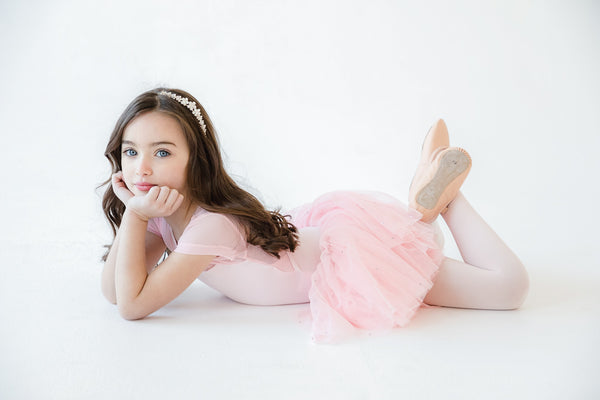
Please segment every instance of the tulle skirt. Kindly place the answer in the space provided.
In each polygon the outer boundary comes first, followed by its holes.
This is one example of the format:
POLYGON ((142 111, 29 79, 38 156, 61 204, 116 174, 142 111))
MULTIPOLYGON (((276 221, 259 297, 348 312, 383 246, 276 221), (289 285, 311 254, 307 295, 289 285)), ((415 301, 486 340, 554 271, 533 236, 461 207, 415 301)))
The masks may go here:
POLYGON ((320 261, 312 275, 309 295, 313 329, 313 339, 317 342, 335 342, 357 329, 384 330, 407 325, 423 302, 424 298, 433 285, 433 280, 443 259, 440 243, 436 242, 434 226, 420 221, 421 214, 388 195, 374 192, 340 192, 327 193, 310 203, 291 210, 292 220, 298 228, 316 226, 320 227, 320 240, 321 256, 320 261))

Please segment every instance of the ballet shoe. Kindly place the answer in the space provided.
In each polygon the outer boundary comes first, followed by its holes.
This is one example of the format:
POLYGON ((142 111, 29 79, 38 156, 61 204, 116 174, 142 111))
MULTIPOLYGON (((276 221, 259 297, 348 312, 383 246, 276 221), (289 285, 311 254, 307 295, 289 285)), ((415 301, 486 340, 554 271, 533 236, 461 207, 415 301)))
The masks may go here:
POLYGON ((438 119, 430 128, 425 138, 422 146, 421 157, 421 162, 426 161, 431 159, 431 155, 440 147, 450 147, 449 139, 449 135, 447 127, 443 119, 438 119))
POLYGON ((447 127, 445 123, 442 119, 438 119, 430 128, 427 133, 422 145, 421 155, 419 163, 409 189, 409 199, 415 197, 415 177, 420 177, 429 166, 433 158, 435 152, 441 148, 445 148, 449 147, 449 136, 447 127))
POLYGON ((421 222, 431 222, 436 219, 439 214, 446 212, 449 204, 457 195, 471 168, 471 157, 464 149, 456 147, 439 147, 432 152, 426 161, 422 160, 413 179, 409 192, 409 206, 422 214, 421 222))
MULTIPOLYGON (((442 119, 438 119, 430 128, 422 144, 421 156, 415 176, 420 176, 422 171, 427 168, 432 159, 432 156, 437 149, 442 148, 449 147, 449 134, 445 123, 442 119)), ((411 191, 414 183, 414 178, 410 185, 411 191)))

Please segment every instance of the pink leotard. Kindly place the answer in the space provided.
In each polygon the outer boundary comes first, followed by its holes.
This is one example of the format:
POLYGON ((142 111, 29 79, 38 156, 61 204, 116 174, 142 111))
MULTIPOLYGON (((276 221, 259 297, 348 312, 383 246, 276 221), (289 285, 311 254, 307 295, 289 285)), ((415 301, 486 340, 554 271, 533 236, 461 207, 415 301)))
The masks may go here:
POLYGON ((421 305, 433 282, 443 258, 438 227, 420 221, 421 214, 388 195, 374 192, 331 192, 291 211, 292 221, 299 230, 300 245, 295 252, 281 251, 279 259, 246 242, 243 232, 235 217, 214 213, 198 208, 177 243, 171 229, 163 218, 151 219, 147 230, 161 237, 169 250, 185 254, 216 256, 209 268, 200 275, 199 279, 232 299, 244 303, 260 305, 271 305, 310 302, 314 338, 318 341, 329 341, 353 328, 384 329, 406 325, 421 305))
POLYGON ((229 298, 242 303, 260 305, 277 305, 309 302, 308 291, 310 287, 310 277, 319 262, 320 253, 319 244, 319 227, 308 227, 299 229, 299 245, 295 252, 282 251, 279 259, 264 252, 261 248, 247 243, 239 226, 232 217, 207 211, 199 207, 177 243, 172 230, 162 217, 149 220, 148 230, 161 237, 169 250, 185 254, 198 255, 216 255, 214 262, 197 278, 229 298))

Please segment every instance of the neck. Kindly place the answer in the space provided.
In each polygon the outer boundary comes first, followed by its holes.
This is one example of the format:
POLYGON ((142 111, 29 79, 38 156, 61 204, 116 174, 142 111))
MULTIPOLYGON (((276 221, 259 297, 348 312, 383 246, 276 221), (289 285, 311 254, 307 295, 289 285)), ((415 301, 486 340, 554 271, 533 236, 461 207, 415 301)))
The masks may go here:
POLYGON ((197 207, 194 203, 190 201, 184 200, 183 204, 177 209, 174 213, 167 217, 165 217, 165 221, 170 225, 172 230, 176 233, 177 236, 182 233, 185 228, 188 224, 197 207))

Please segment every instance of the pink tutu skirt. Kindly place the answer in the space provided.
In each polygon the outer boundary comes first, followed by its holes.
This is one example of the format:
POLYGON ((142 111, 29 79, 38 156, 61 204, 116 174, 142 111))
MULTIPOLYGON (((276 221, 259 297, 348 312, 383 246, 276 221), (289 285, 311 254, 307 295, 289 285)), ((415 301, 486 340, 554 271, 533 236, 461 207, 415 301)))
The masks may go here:
POLYGON ((320 240, 321 256, 320 261, 312 275, 309 295, 313 329, 313 339, 317 342, 335 342, 356 329, 384 330, 407 325, 419 307, 430 289, 443 258, 440 246, 435 240, 435 231, 433 226, 420 221, 421 214, 388 195, 374 192, 332 192, 319 197, 313 202, 294 209, 291 213, 293 222, 298 228, 316 226, 320 227, 320 240))

